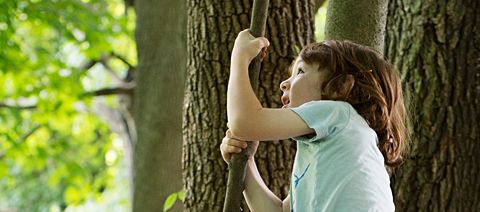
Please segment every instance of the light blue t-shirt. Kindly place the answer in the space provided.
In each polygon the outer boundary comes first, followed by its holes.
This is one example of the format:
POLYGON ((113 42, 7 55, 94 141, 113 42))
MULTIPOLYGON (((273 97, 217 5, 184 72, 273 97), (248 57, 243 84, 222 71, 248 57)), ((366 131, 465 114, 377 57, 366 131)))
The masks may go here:
POLYGON ((374 130, 370 128, 366 122, 349 103, 340 101, 328 101, 321 100, 306 103, 296 108, 290 108, 304 120, 309 127, 315 130, 316 135, 310 136, 303 136, 294 138, 297 142, 297 150, 291 180, 290 192, 291 204, 291 211, 300 212, 324 212, 337 211, 342 212, 359 211, 372 211, 387 212, 394 211, 393 199, 390 184, 389 176, 384 166, 384 159, 377 145, 377 136, 374 130))

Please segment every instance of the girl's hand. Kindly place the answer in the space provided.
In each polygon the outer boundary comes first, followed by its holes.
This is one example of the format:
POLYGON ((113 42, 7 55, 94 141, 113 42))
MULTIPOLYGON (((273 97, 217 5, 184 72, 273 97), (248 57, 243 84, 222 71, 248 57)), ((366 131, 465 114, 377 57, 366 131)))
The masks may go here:
POLYGON ((240 32, 237 37, 235 41, 234 47, 232 53, 232 62, 238 62, 245 63, 249 64, 252 60, 254 58, 259 54, 260 50, 269 46, 270 44, 266 38, 262 37, 256 38, 250 34, 249 29, 247 29, 240 32))
POLYGON ((234 138, 230 130, 226 130, 226 136, 222 139, 222 143, 220 146, 220 148, 224 161, 228 163, 230 162, 231 154, 234 154, 242 152, 242 150, 248 151, 247 154, 249 159, 252 159, 255 153, 258 146, 258 141, 251 142, 250 148, 246 149, 248 144, 248 142, 240 140, 234 138))

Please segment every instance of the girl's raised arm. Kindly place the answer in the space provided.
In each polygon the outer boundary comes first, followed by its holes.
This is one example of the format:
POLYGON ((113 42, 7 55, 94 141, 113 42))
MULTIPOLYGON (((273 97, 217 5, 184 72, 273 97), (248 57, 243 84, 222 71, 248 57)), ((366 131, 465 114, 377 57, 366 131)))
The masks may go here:
POLYGON ((230 129, 235 137, 245 140, 257 140, 261 141, 270 140, 280 140, 312 133, 314 130, 308 127, 306 123, 295 113, 289 109, 275 109, 263 108, 253 91, 248 76, 248 66, 252 59, 259 53, 262 48, 266 47, 270 44, 266 38, 255 38, 246 30, 240 32, 235 42, 234 48, 232 52, 230 75, 228 86, 227 99, 227 113, 230 129))

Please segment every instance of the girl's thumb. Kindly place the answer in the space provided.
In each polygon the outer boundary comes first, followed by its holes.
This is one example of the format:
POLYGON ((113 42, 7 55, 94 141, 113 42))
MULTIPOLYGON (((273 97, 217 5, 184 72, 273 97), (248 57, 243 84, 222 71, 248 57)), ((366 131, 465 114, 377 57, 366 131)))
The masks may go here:
POLYGON ((259 49, 260 48, 268 47, 270 44, 270 43, 267 38, 263 37, 257 37, 259 38, 255 38, 254 42, 258 45, 259 49))

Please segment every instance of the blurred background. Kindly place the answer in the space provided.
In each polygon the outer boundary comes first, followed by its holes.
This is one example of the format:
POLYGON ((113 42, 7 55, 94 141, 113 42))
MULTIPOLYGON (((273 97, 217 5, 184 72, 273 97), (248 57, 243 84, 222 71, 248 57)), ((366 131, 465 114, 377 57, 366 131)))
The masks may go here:
MULTIPOLYGON (((236 34, 249 26, 251 1, 223 0, 212 1, 142 0, 0 0, 0 212, 73 211, 182 211, 222 211, 228 170, 219 153, 218 146, 226 130, 226 86, 228 79, 230 53, 236 34)), ((391 0, 387 5, 379 6, 386 1, 352 0, 330 1, 329 16, 325 0, 296 0, 292 1, 270 1, 266 35, 273 45, 268 50, 267 58, 263 61, 259 97, 263 104, 269 107, 281 107, 278 84, 288 76, 287 70, 298 50, 309 42, 323 41, 325 20, 347 20, 335 30, 355 31, 354 38, 362 38, 362 32, 373 32, 361 27, 368 22, 380 25, 386 17, 385 31, 374 31, 385 38, 384 54, 400 72, 410 120, 411 146, 404 164, 391 175, 391 185, 397 211, 480 211, 479 149, 480 102, 480 2, 455 0, 441 1, 391 0), (373 14, 383 14, 375 21, 360 21, 373 14)), ((263 179, 276 195, 283 198, 288 194, 290 173, 295 151, 295 143, 287 141, 281 145, 275 141, 262 143, 255 158, 263 179)))
POLYGON ((123 0, 102 0, 98 1, 70 0, 49 1, 31 0, 2 0, 0 4, 0 106, 0 211, 93 211, 127 211, 130 205, 129 186, 124 157, 124 142, 118 126, 122 122, 116 120, 121 98, 129 88, 128 76, 137 62, 136 49, 133 34, 135 23, 135 14, 133 9, 127 9, 123 0))
MULTIPOLYGON (((134 35, 136 14, 128 2, 121 0, 55 0, 51 1, 31 0, 0 0, 0 107, 0 211, 131 211, 131 177, 128 173, 131 166, 131 158, 125 157, 131 150, 129 143, 131 136, 131 118, 129 112, 134 84, 133 74, 137 65, 137 55, 134 35)), ((325 5, 318 10, 315 20, 317 40, 322 40, 326 9, 325 5)), ((170 198, 170 206, 176 198, 170 198)))

